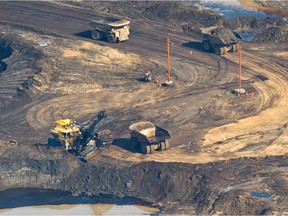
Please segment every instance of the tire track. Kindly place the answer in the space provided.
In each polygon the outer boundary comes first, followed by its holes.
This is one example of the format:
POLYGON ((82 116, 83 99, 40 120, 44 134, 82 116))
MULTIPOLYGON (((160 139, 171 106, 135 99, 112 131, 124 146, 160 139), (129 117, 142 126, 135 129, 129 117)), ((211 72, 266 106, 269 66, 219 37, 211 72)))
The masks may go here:
MULTIPOLYGON (((142 86, 132 94, 121 92, 116 95, 112 92, 98 95, 96 100, 94 94, 71 95, 34 103, 26 113, 25 118, 34 130, 39 131, 50 126, 51 122, 58 118, 72 117, 78 119, 102 109, 122 109, 124 114, 131 112, 136 107, 148 108, 152 114, 159 117, 160 121, 176 121, 180 124, 180 120, 187 111, 187 99, 196 93, 213 91, 221 84, 232 81, 235 76, 228 75, 227 71, 236 70, 235 64, 237 60, 236 55, 229 54, 225 57, 220 57, 195 50, 193 56, 188 56, 188 49, 181 46, 185 42, 190 41, 190 37, 180 36, 178 32, 172 31, 166 26, 161 26, 157 23, 152 22, 149 26, 138 20, 134 25, 135 33, 127 43, 121 44, 121 48, 127 51, 145 55, 156 60, 161 63, 166 62, 165 39, 168 35, 172 38, 175 45, 173 56, 174 60, 182 60, 173 64, 173 68, 176 72, 176 78, 180 83, 173 88, 166 90, 152 89, 142 86), (154 111, 163 112, 169 111, 166 120, 154 111), (202 74, 205 67, 210 67, 212 72, 202 74), (200 87, 196 85, 203 83, 211 85, 212 86, 200 87), (183 62, 185 63, 185 70, 181 67, 183 62), (192 72, 186 74, 189 68, 192 72), (175 105, 171 106, 174 100, 175 105), (183 97, 183 101, 178 101, 183 97)), ((71 37, 76 32, 86 29, 91 17, 98 17, 96 12, 88 12, 87 16, 83 19, 83 10, 68 9, 54 6, 48 3, 22 6, 22 3, 15 3, 10 7, 4 7, 0 10, 6 10, 1 16, 10 16, 12 22, 18 22, 21 17, 21 12, 30 18, 19 23, 44 30, 59 33, 71 37), (49 20, 49 28, 41 26, 40 13, 46 13, 44 19, 49 20), (12 14, 9 9, 17 7, 16 14, 12 14), (65 22, 65 28, 59 25, 58 21, 65 22)), ((263 101, 259 106, 259 110, 265 108, 259 116, 269 112, 265 116, 273 114, 275 128, 281 124, 282 113, 287 110, 283 106, 283 99, 287 100, 287 83, 277 76, 286 71, 277 65, 268 62, 260 63, 265 59, 246 54, 250 59, 244 61, 245 67, 253 69, 252 75, 260 72, 262 67, 267 67, 263 73, 270 77, 269 88, 277 89, 280 94, 270 94, 265 83, 255 83, 256 87, 259 91, 263 101), (281 113, 276 113, 277 108, 281 113)), ((208 134, 204 146, 207 151, 193 154, 188 154, 173 148, 169 153, 163 152, 147 157, 142 155, 132 154, 127 157, 126 161, 132 160, 139 161, 145 158, 149 160, 165 161, 202 162, 217 160, 223 160, 238 155, 226 156, 224 152, 214 151, 215 143, 223 139, 223 131, 225 131, 225 139, 241 135, 241 131, 237 134, 233 134, 235 125, 228 125, 212 130, 208 134)), ((262 120, 262 129, 270 128, 272 122, 262 120)), ((191 115, 190 119, 184 120, 187 125, 193 123, 191 115)), ((243 129, 238 125, 243 125, 242 120, 237 125, 238 130, 243 129)), ((124 156, 120 154, 116 158, 120 159, 124 156)), ((249 126, 255 129, 256 123, 249 126)), ((93 78, 87 73, 87 79, 93 78)), ((107 156, 113 158, 113 153, 107 156)), ((111 45, 114 49, 118 45, 111 45)), ((137 111, 142 115, 146 115, 142 112, 137 111)))
MULTIPOLYGON (((240 120, 238 123, 225 125, 211 130, 205 137, 203 144, 204 149, 211 150, 216 147, 218 147, 217 154, 222 153, 235 153, 234 157, 237 156, 261 156, 288 153, 288 148, 283 148, 284 142, 281 149, 279 146, 280 143, 276 140, 268 145, 266 145, 254 152, 249 151, 237 152, 238 150, 250 145, 253 142, 262 142, 262 137, 251 142, 251 134, 252 137, 261 131, 278 130, 287 122, 288 116, 288 109, 287 105, 288 97, 288 82, 286 77, 288 71, 284 68, 263 58, 245 53, 249 61, 245 60, 243 63, 246 67, 255 70, 254 75, 259 74, 263 74, 270 79, 267 81, 255 84, 259 91, 262 97, 262 105, 258 108, 263 110, 259 115, 240 120), (278 148, 273 148, 272 146, 276 146, 277 144, 278 148), (242 137, 239 141, 239 137, 242 137)), ((286 132, 280 136, 287 136, 286 132)), ((269 136, 273 137, 273 133, 266 138, 266 140, 269 136)), ((231 59, 232 61, 236 61, 238 59, 231 59)))
MULTIPOLYGON (((202 150, 194 153, 189 153, 176 149, 172 149, 162 152, 156 152, 152 155, 144 155, 137 153, 124 157, 125 152, 116 150, 102 153, 101 155, 91 155, 90 162, 101 161, 101 157, 105 157, 106 162, 113 164, 115 159, 119 161, 116 163, 120 166, 129 166, 146 161, 171 162, 196 163, 205 163, 224 160, 241 157, 264 157, 267 155, 282 155, 288 153, 288 131, 287 127, 288 111, 287 113, 288 89, 287 70, 280 66, 263 58, 245 53, 246 58, 243 62, 244 67, 249 68, 249 75, 256 75, 260 73, 269 77, 269 81, 254 83, 263 99, 259 109, 263 111, 258 115, 240 120, 239 122, 218 127, 209 131, 206 135, 202 150), (249 149, 250 144, 255 142, 255 146, 251 149, 249 149), (269 141, 269 142, 262 144, 258 142, 269 141)), ((237 56, 230 55, 225 57, 230 61, 237 62, 237 56)))

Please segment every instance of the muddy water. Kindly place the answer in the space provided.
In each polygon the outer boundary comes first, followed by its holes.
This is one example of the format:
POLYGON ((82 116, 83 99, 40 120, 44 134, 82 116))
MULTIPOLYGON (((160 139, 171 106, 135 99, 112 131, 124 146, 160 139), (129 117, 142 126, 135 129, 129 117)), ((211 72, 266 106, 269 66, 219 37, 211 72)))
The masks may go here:
POLYGON ((204 8, 209 8, 214 10, 225 17, 232 18, 248 16, 252 16, 257 18, 274 17, 279 17, 281 16, 276 13, 266 13, 263 11, 250 7, 242 5, 239 1, 240 0, 221 0, 223 1, 215 0, 200 0, 200 5, 204 8))
POLYGON ((67 192, 51 190, 20 189, 19 189, 13 189, 0 192, 0 215, 142 215, 159 214, 159 209, 150 207, 147 205, 140 204, 140 201, 133 198, 128 198, 122 199, 105 196, 91 197, 82 196, 74 197, 67 192))
POLYGON ((75 205, 48 205, 40 206, 26 207, 22 207, 11 209, 0 209, 0 215, 88 215, 105 215, 148 215, 158 213, 153 208, 149 208, 144 206, 139 206, 123 205, 121 206, 109 204, 98 204, 80 205, 73 204, 75 205))

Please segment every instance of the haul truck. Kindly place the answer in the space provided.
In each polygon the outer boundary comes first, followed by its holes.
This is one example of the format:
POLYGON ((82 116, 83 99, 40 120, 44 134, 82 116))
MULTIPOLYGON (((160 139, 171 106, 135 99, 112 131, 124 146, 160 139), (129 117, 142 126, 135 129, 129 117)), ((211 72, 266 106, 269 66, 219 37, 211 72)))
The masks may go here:
POLYGON ((91 32, 91 37, 96 40, 100 40, 102 39, 106 40, 110 43, 114 43, 122 41, 128 40, 130 32, 129 33, 130 25, 129 27, 130 21, 122 19, 114 19, 110 18, 112 19, 102 19, 95 21, 93 21, 89 24, 94 28, 91 32))
POLYGON ((218 55, 223 55, 229 51, 232 52, 236 52, 238 47, 238 43, 242 40, 242 38, 239 33, 233 32, 230 30, 226 28, 220 27, 208 27, 210 28, 206 28, 202 29, 202 33, 203 39, 202 44, 205 51, 209 52, 213 52, 218 55))
POLYGON ((166 130, 151 122, 145 121, 144 121, 132 124, 129 128, 131 137, 131 142, 135 145, 140 145, 141 151, 141 152, 145 154, 152 153, 156 150, 164 151, 165 150, 169 149, 169 144, 168 140, 171 138, 171 134, 166 130))

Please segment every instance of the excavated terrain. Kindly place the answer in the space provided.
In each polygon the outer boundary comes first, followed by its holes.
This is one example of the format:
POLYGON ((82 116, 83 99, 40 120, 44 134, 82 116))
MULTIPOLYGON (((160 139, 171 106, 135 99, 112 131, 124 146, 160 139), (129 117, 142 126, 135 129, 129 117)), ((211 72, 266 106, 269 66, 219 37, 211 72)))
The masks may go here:
MULTIPOLYGON (((256 215, 265 213, 287 213, 287 195, 286 186, 288 182, 287 175, 288 158, 280 156, 276 157, 266 157, 265 159, 247 158, 215 163, 202 164, 166 163, 148 162, 122 168, 98 164, 93 166, 88 163, 83 163, 61 148, 52 148, 41 145, 25 145, 13 142, 1 142, 1 149, 6 149, 1 151, 1 189, 14 188, 41 188, 45 189, 52 188, 71 192, 75 196, 82 194, 87 196, 96 195, 111 195, 117 197, 136 197, 151 203, 168 213, 185 213, 189 212, 195 214, 251 214, 256 215), (259 186, 264 191, 269 193, 271 197, 267 199, 250 196, 250 192, 259 191, 259 186)), ((2 203, 2 208, 8 207, 2 203)))
MULTIPOLYGON (((224 56, 217 56, 203 51, 197 30, 224 20, 213 12, 198 11, 194 6, 189 7, 176 3, 170 3, 88 2, 77 3, 17 2, 0 2, 0 24, 0 147, 1 173, 0 182, 1 190, 16 188, 58 189, 70 192, 74 195, 105 195, 137 198, 162 209, 165 213, 205 214, 287 214, 288 159, 287 118, 288 82, 287 73, 287 40, 285 30, 283 34, 265 33, 252 43, 243 43, 243 86, 249 94, 238 98, 230 92, 237 87, 238 57, 236 53, 228 53, 224 56), (46 145, 49 132, 54 120, 62 118, 76 119, 84 124, 88 124, 97 112, 105 108, 108 116, 98 129, 110 129, 115 139, 111 148, 88 154, 84 163, 61 148, 53 148, 46 145), (141 154, 139 149, 130 143, 128 128, 130 124, 144 120, 152 121, 169 130, 172 135, 170 150, 146 155, 141 154), (118 44, 109 44, 104 41, 95 41, 89 38, 89 21, 102 17, 111 17, 111 13, 120 15, 127 14, 131 20, 131 40, 118 44), (160 83, 166 80, 166 38, 168 34, 173 43, 171 61, 173 86, 168 88, 161 87, 160 83), (153 82, 143 83, 138 80, 147 70, 151 70, 153 82), (259 192, 268 193, 268 197, 254 196, 259 192), (197 29, 190 29, 195 19, 197 29)), ((262 29, 263 22, 268 23, 264 31, 270 31, 270 20, 256 20, 255 29, 262 29)), ((284 19, 276 19, 274 25, 278 28, 283 28, 284 19)), ((252 27, 246 26, 247 31, 253 31, 252 27)))
MULTIPOLYGON (((133 17, 135 19, 142 19, 147 20, 147 18, 164 22, 169 22, 182 27, 183 31, 195 37, 200 37, 200 28, 220 25, 233 31, 252 33, 257 34, 254 41, 258 43, 287 42, 288 38, 288 23, 287 19, 288 11, 284 8, 283 17, 270 17, 262 18, 248 17, 226 18, 221 16, 212 10, 202 10, 197 7, 197 1, 189 2, 182 2, 182 5, 177 2, 160 2, 162 1, 154 2, 107 2, 104 4, 100 2, 83 1, 79 2, 74 2, 74 5, 96 9, 105 12, 119 14, 123 16, 133 17)), ((253 3, 253 1, 247 0, 240 0, 241 4, 258 8, 253 3)), ((263 4, 285 5, 285 2, 278 3, 274 1, 270 2, 263 1, 263 4)), ((278 10, 272 8, 268 13, 277 14, 278 10)))

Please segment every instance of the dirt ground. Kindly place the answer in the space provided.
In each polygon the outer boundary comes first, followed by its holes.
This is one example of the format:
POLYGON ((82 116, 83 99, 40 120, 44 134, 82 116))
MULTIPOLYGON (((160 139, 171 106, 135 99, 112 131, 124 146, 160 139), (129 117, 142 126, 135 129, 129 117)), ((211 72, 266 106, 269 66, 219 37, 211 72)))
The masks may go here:
MULTIPOLYGON (((121 197, 130 196, 137 197, 162 207, 167 213, 227 214, 252 214, 287 213, 287 156, 288 151, 287 104, 288 79, 287 74, 287 41, 281 44, 243 43, 243 86, 250 94, 238 97, 230 93, 237 87, 238 56, 235 52, 220 57, 203 51, 199 40, 183 33, 182 26, 171 27, 173 23, 162 23, 162 18, 156 16, 149 21, 146 14, 139 15, 137 8, 133 10, 130 41, 112 45, 102 41, 94 41, 87 37, 88 21, 94 17, 109 16, 111 11, 102 11, 111 3, 95 4, 93 10, 63 3, 41 3, 1 2, 0 49, 1 70, 0 75, 0 134, 1 154, 3 165, 2 172, 8 173, 0 181, 1 188, 26 187, 33 185, 40 188, 62 189, 73 193, 90 195, 109 194, 121 197), (111 148, 89 154, 86 159, 89 163, 83 163, 62 149, 51 149, 45 145, 53 121, 60 118, 72 118, 84 123, 92 119, 97 112, 106 109, 108 116, 99 129, 109 128, 113 132, 114 140, 111 148), (130 144, 128 126, 140 120, 153 121, 169 130, 172 135, 170 150, 149 155, 142 155, 138 148, 130 144), (161 87, 160 83, 166 80, 166 59, 165 40, 168 34, 173 43, 171 60, 173 87, 161 87), (148 70, 152 71, 152 83, 143 83, 138 80, 148 70), (254 192, 267 191, 274 201, 250 195, 254 192), (27 173, 34 174, 26 179, 27 173), (16 165, 10 165, 14 159, 16 165), (59 26, 59 20, 64 24, 59 26), (102 177, 97 177, 100 172, 102 177)), ((151 4, 146 12, 150 14, 164 9, 151 4)), ((218 16, 201 12, 203 20, 218 16)), ((168 4, 166 10, 171 11, 172 5, 168 4)))

